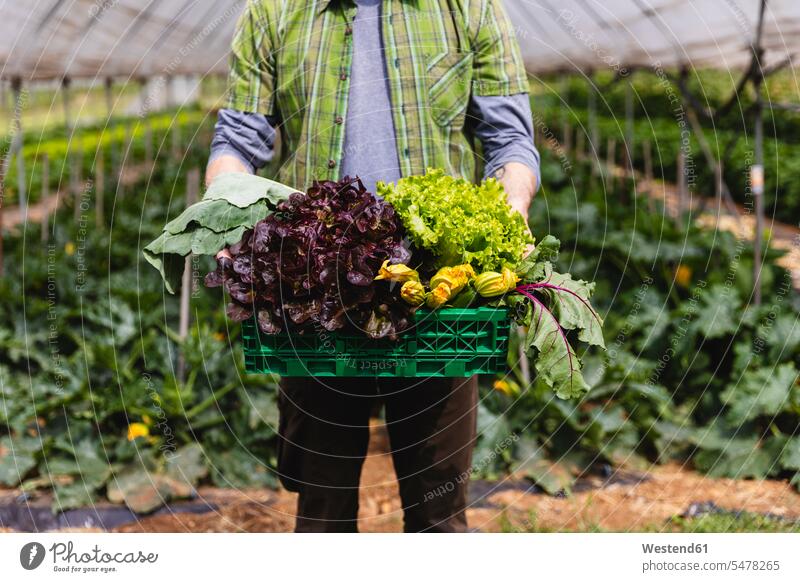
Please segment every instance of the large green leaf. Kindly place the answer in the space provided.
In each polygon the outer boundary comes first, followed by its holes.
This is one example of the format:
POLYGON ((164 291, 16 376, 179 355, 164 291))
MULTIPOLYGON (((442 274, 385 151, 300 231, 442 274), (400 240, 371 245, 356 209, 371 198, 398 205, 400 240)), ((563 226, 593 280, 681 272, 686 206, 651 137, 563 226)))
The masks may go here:
POLYGON ((278 421, 278 410, 275 397, 272 393, 261 390, 255 390, 246 394, 245 398, 250 405, 250 412, 248 418, 248 426, 252 429, 264 426, 277 433, 278 421))
POLYGON ((580 361, 577 354, 560 327, 555 315, 540 303, 534 302, 531 309, 531 320, 526 340, 527 349, 529 353, 535 348, 535 368, 539 378, 555 391, 560 398, 570 398, 577 397, 588 391, 588 386, 582 377, 580 361))
POLYGON ((729 288, 722 285, 714 285, 703 292, 700 302, 700 306, 693 310, 695 318, 693 328, 709 339, 719 338, 736 333, 741 315, 740 302, 738 295, 729 288))
POLYGON ((168 477, 176 481, 181 482, 193 487, 204 477, 208 474, 208 468, 205 454, 200 444, 196 443, 192 443, 178 449, 174 454, 168 456, 166 464, 165 473, 168 477))
POLYGON ((238 488, 251 487, 277 487, 277 478, 274 472, 264 465, 264 461, 255 459, 252 452, 236 447, 228 450, 210 453, 211 460, 211 476, 215 484, 220 487, 234 487, 238 488))
POLYGON ((36 464, 36 455, 40 448, 40 442, 38 438, 26 437, 15 437, 5 436, 0 439, 0 483, 9 486, 16 486, 36 464))
POLYGON ((176 485, 166 478, 150 472, 140 465, 136 464, 125 469, 114 477, 109 483, 107 493, 108 499, 113 503, 124 503, 133 511, 139 513, 148 513, 156 509, 171 499, 176 485))
POLYGON ((249 226, 244 225, 229 230, 222 233, 217 233, 209 229, 203 228, 196 229, 193 236, 191 244, 191 252, 196 255, 213 255, 221 248, 232 245, 242 239, 243 234, 249 226))
POLYGON ((523 282, 531 283, 541 281, 545 276, 545 269, 551 267, 551 263, 556 259, 559 253, 560 245, 560 241, 552 235, 546 235, 543 239, 536 244, 534 248, 520 263, 516 269, 523 282))
POLYGON ((297 190, 275 181, 258 176, 236 172, 219 174, 209 186, 203 197, 204 200, 223 200, 240 208, 246 208, 260 201, 264 200, 273 206, 284 200, 297 190))
POLYGON ((707 441, 704 448, 695 455, 695 465, 715 477, 752 478, 762 479, 777 474, 780 470, 780 459, 788 441, 787 437, 782 435, 770 437, 762 441, 754 436, 735 436, 725 440, 720 433, 715 433, 715 438, 707 441))
POLYGON ((694 460, 697 467, 714 477, 751 478, 763 478, 767 475, 771 462, 769 456, 762 450, 754 446, 745 448, 733 445, 730 449, 718 450, 706 450, 698 452, 695 456, 694 460))
POLYGON ((791 392, 797 381, 798 372, 793 364, 784 364, 775 368, 762 368, 745 373, 740 382, 731 385, 721 393, 722 400, 727 406, 726 420, 733 423, 741 423, 762 416, 773 417, 781 413, 790 401, 791 392))
POLYGON ((75 455, 80 477, 82 481, 90 487, 98 487, 105 483, 110 476, 111 472, 111 468, 104 456, 99 453, 95 443, 85 438, 79 442, 75 448, 75 455))
POLYGON ((191 227, 203 227, 216 233, 221 233, 244 226, 251 226, 269 214, 270 212, 265 201, 258 201, 247 207, 241 208, 221 199, 203 200, 189 207, 179 217, 167 224, 164 232, 169 235, 178 235, 184 233, 191 227))
POLYGON ((514 466, 514 473, 527 477, 548 493, 552 495, 563 491, 569 493, 575 478, 569 468, 565 465, 557 461, 553 461, 547 458, 545 450, 533 439, 521 439, 515 451, 516 458, 521 459, 514 466))
POLYGON ((800 436, 794 436, 788 440, 781 457, 781 462, 784 468, 800 472, 800 436))
POLYGON ((518 435, 512 434, 507 419, 501 416, 493 414, 484 405, 479 404, 477 415, 477 423, 478 441, 473 453, 472 463, 474 472, 479 475, 492 476, 491 468, 500 464, 499 460, 510 455, 512 444, 518 435))
POLYGON ((223 248, 240 240, 245 229, 250 228, 258 221, 267 216, 278 203, 288 198, 295 190, 284 185, 261 177, 235 173, 226 173, 215 178, 202 200, 189 207, 179 216, 165 225, 162 234, 143 249, 144 258, 161 274, 168 292, 173 293, 179 286, 184 264, 182 259, 191 253, 213 255, 223 248))
POLYGON ((572 330, 579 330, 578 339, 593 346, 605 347, 602 329, 602 320, 590 305, 589 300, 595 288, 595 284, 573 279, 570 274, 562 274, 553 272, 547 283, 558 287, 563 290, 548 289, 546 293, 550 296, 551 311, 556 315, 559 323, 563 329, 572 330))
POLYGON ((92 506, 97 499, 97 493, 95 489, 81 480, 77 480, 70 483, 64 484, 56 482, 53 488, 54 496, 52 504, 52 511, 56 513, 78 508, 88 507, 92 506))

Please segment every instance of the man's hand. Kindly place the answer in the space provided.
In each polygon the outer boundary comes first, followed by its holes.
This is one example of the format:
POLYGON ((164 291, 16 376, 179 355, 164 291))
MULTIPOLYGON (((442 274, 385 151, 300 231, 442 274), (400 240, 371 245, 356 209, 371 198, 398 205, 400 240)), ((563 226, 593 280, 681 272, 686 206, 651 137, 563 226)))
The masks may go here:
POLYGON ((509 205, 515 210, 521 213, 527 222, 530 205, 534 197, 536 190, 536 176, 533 172, 527 165, 517 162, 508 162, 496 172, 495 176, 503 186, 506 193, 509 205))
MULTIPOLYGON (((207 188, 215 177, 220 174, 230 172, 251 173, 240 159, 235 156, 229 155, 221 155, 207 165, 205 177, 205 184, 207 188)), ((216 258, 218 263, 224 268, 230 265, 232 260, 229 250, 226 248, 217 253, 216 258)))
POLYGON ((231 172, 250 173, 249 169, 245 165, 238 157, 231 155, 221 155, 208 164, 205 176, 205 184, 207 188, 215 177, 220 174, 231 172))
MULTIPOLYGON (((529 210, 536 191, 537 183, 536 175, 527 165, 517 162, 508 162, 496 172, 495 176, 503 186, 507 196, 507 200, 511 208, 523 215, 529 234, 530 230, 528 223, 529 210)), ((533 249, 533 245, 529 245, 526 251, 526 255, 533 249)))

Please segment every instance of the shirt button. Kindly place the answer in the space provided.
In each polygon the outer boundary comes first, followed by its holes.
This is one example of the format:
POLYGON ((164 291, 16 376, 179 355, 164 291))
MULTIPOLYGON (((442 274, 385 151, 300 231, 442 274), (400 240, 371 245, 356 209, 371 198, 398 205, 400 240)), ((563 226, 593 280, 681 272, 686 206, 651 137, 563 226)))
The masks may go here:
POLYGON ((335 119, 335 123, 338 124, 342 124, 343 120, 344 119, 340 116, 337 116, 335 119))
POLYGON ((347 78, 347 73, 342 72, 340 75, 340 79, 341 81, 345 81, 347 78))
POLYGON ((344 31, 345 36, 350 36, 352 33, 352 28, 349 26, 347 26, 344 31))
POLYGON ((332 169, 333 168, 334 168, 336 164, 335 160, 331 159, 328 162, 328 167, 332 169))

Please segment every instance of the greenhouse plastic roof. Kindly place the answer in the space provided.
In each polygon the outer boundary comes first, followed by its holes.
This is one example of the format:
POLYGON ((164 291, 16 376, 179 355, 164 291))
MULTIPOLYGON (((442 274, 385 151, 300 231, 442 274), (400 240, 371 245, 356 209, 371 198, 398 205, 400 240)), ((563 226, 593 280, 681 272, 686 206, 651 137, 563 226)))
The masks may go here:
MULTIPOLYGON (((134 77, 225 72, 229 45, 236 19, 246 3, 242 0, 35 0, 31 2, 0 0, 0 60, 3 78, 19 77, 25 80, 63 78, 134 77)), ((590 70, 685 65, 731 69, 747 66, 756 34, 760 0, 504 0, 515 32, 520 42, 526 64, 531 73, 559 70, 590 70)), ((784 61, 800 51, 800 0, 768 0, 762 40, 767 64, 784 61)))

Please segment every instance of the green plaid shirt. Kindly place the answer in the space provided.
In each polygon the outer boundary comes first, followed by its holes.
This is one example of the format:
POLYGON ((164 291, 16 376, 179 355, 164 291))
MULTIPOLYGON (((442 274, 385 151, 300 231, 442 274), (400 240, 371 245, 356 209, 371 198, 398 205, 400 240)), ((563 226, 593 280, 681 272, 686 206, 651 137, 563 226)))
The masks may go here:
MULTIPOLYGON (((499 0, 383 0, 382 34, 401 175, 423 174, 427 167, 440 167, 456 177, 475 178, 475 157, 464 125, 470 96, 503 96, 529 91, 519 48, 499 0)), ((351 0, 250 0, 239 22, 233 39, 228 108, 281 117, 282 150, 286 156, 278 179, 294 187, 304 189, 315 179, 338 179, 343 150, 344 130, 350 85, 349 71, 352 59, 352 23, 357 7, 351 0)))

